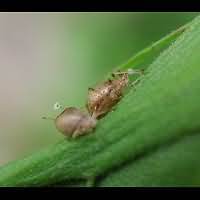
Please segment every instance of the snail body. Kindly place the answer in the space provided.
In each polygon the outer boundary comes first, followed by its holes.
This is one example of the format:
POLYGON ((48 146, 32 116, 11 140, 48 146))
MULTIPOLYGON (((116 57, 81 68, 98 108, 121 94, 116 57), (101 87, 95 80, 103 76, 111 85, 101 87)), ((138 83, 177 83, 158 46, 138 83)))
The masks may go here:
POLYGON ((56 128, 62 133, 67 136, 74 138, 79 137, 77 136, 83 135, 90 132, 96 127, 96 123, 97 123, 96 119, 92 117, 88 114, 84 112, 81 111, 81 110, 74 107, 67 107, 62 113, 56 117, 55 122, 56 128))
MULTIPOLYGON (((53 120, 55 121, 55 125, 58 131, 62 133, 69 138, 71 138, 69 137, 75 138, 79 136, 84 135, 90 132, 96 127, 97 121, 96 119, 92 117, 87 113, 84 112, 77 108, 73 107, 68 107, 54 119, 53 120)), ((43 119, 51 119, 49 118, 43 117, 43 119)))

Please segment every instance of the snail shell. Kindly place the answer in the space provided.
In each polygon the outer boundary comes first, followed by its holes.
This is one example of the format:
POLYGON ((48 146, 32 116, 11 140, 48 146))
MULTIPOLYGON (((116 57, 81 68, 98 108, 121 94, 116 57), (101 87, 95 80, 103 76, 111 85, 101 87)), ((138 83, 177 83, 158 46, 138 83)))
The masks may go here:
POLYGON ((84 112, 77 108, 73 107, 68 107, 70 108, 66 108, 61 114, 56 117, 55 122, 56 128, 62 133, 66 136, 70 137, 75 138, 78 136, 86 134, 90 132, 95 128, 97 123, 96 119, 92 117, 87 113, 84 112))

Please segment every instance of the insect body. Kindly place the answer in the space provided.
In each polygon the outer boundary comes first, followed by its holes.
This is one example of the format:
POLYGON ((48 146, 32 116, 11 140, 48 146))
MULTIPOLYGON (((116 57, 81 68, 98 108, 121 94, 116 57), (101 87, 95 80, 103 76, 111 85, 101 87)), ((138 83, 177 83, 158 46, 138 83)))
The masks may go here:
POLYGON ((110 79, 101 84, 102 85, 97 85, 94 89, 89 87, 88 92, 88 98, 86 106, 88 110, 88 111, 94 118, 99 119, 101 118, 110 111, 112 110, 113 106, 117 104, 120 100, 123 95, 124 89, 128 86, 129 82, 129 74, 133 74, 137 73, 141 74, 142 72, 143 71, 129 69, 127 72, 117 72, 112 74, 113 78, 111 81, 110 79))
MULTIPOLYGON (((73 107, 68 107, 60 114, 54 119, 55 123, 57 129, 66 136, 74 138, 78 137, 78 136, 86 134, 90 132, 96 127, 96 123, 97 123, 96 119, 92 117, 87 113, 84 112, 77 108, 73 107)), ((43 119, 51 119, 49 118, 43 117, 43 119)))

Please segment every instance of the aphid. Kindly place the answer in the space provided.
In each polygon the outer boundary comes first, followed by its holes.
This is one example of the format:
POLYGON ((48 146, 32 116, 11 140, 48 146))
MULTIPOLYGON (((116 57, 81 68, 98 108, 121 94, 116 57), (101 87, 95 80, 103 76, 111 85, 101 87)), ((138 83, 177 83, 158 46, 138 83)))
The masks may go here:
MULTIPOLYGON (((106 81, 102 84, 98 85, 94 88, 89 88, 88 91, 88 97, 86 106, 88 110, 92 117, 99 119, 101 118, 110 111, 111 111, 114 105, 115 105, 119 102, 123 95, 124 90, 129 84, 129 75, 136 74, 142 74, 142 70, 137 70, 129 69, 125 72, 121 72, 119 71, 112 74, 113 78, 112 80, 110 79, 106 81)), ((131 84, 135 85, 138 80, 140 79, 138 79, 131 84)))
POLYGON ((55 121, 56 128, 62 133, 66 136, 69 137, 75 138, 82 135, 86 134, 90 132, 96 127, 97 121, 95 118, 77 108, 73 107, 68 107, 54 119, 52 118, 43 117, 43 119, 50 119, 55 121))

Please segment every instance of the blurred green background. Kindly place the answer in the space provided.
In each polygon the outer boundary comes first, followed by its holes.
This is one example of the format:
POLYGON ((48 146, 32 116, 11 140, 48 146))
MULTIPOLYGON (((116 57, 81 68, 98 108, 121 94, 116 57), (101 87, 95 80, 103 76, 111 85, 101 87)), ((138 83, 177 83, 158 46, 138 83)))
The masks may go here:
POLYGON ((0 67, 1 71, 0 76, 0 87, 1 97, 0 110, 1 114, 0 124, 1 128, 0 137, 0 165, 12 160, 20 158, 28 154, 60 140, 64 136, 57 132, 52 121, 47 121, 40 119, 44 116, 55 116, 60 112, 53 110, 53 104, 58 101, 65 106, 85 107, 87 88, 102 80, 106 73, 110 72, 115 67, 127 61, 131 56, 177 28, 193 19, 199 13, 0 13, 0 23, 1 27, 0 34, 0 67))

